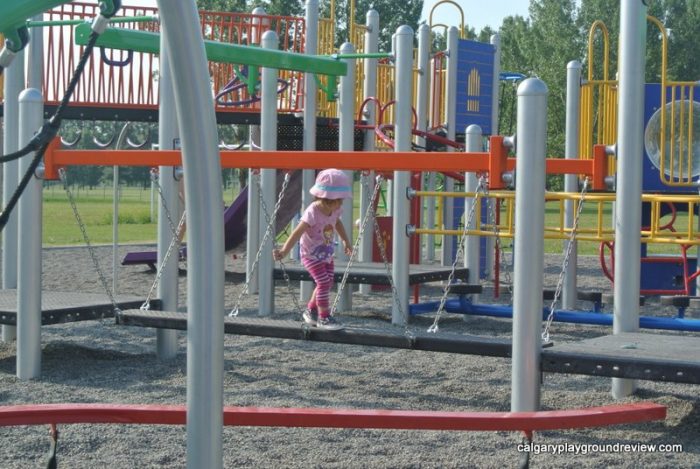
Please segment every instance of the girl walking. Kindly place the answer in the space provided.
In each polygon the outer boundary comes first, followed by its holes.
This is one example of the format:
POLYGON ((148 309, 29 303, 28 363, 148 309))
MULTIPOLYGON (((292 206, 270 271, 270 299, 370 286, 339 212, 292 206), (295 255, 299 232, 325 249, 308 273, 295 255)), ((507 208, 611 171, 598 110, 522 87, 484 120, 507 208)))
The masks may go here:
POLYGON ((315 183, 310 192, 316 199, 305 210, 298 225, 280 249, 273 250, 273 257, 277 260, 282 260, 299 241, 302 263, 313 279, 316 285, 303 316, 305 322, 323 329, 334 330, 342 329, 342 325, 330 315, 330 292, 334 279, 334 237, 337 232, 345 253, 349 256, 353 251, 341 219, 343 199, 352 197, 351 182, 344 172, 337 169, 325 169, 318 174, 315 183))

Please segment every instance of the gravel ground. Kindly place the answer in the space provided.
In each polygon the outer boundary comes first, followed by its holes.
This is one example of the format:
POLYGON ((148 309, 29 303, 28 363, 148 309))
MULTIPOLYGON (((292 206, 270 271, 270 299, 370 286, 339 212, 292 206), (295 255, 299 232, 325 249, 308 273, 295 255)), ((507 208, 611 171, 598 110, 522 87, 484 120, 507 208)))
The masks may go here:
MULTIPOLYGON (((227 335, 225 342, 224 403, 231 406, 330 407, 342 408, 471 411, 509 411, 510 402, 510 363, 507 359, 227 335)), ((186 336, 180 334, 180 354, 169 362, 155 359, 155 330, 120 326, 105 320, 43 327, 42 378, 22 382, 15 378, 15 343, 0 343, 0 405, 81 402, 149 404, 184 404, 186 400, 186 336)), ((249 428, 229 427, 224 430, 224 467, 299 467, 388 468, 513 467, 518 464, 521 435, 505 432, 463 432, 249 428)), ((587 454, 545 452, 531 455, 531 467, 645 467, 700 468, 700 395, 697 386, 640 381, 638 392, 624 402, 651 401, 669 406, 666 421, 581 430, 540 432, 534 436, 537 444, 682 444, 682 452, 618 452, 590 450, 587 454)), ((184 467, 186 459, 186 432, 184 427, 132 425, 60 425, 58 467, 83 468, 113 466, 123 468, 184 467)), ((610 379, 584 376, 547 374, 542 383, 542 409, 566 409, 611 404, 610 379)), ((43 280, 44 290, 103 292, 86 249, 45 249, 43 280)), ((0 467, 40 467, 45 465, 49 448, 48 428, 44 426, 0 428, 0 467)), ((390 295, 385 292, 353 296, 353 310, 339 317, 349 327, 356 325, 390 329, 390 295)), ((440 322, 440 331, 509 337, 512 324, 507 320, 446 314, 440 322)), ((120 269, 120 292, 145 296, 155 276, 142 267, 125 267, 120 269)), ((610 292, 610 284, 603 278, 595 258, 579 258, 579 288, 610 292)), ((577 340, 607 334, 610 328, 553 323, 553 341, 577 340)), ((278 318, 299 318, 284 284, 277 284, 276 301, 278 318)), ((553 289, 559 271, 560 256, 546 256, 545 286, 553 289)), ((226 289, 227 305, 233 303, 243 285, 229 274, 226 289)), ((413 318, 409 328, 424 331, 433 321, 432 314, 413 318)), ((642 314, 674 314, 652 300, 642 308, 642 314)), ((422 289, 423 300, 438 300, 441 286, 434 284, 422 289)), ((245 297, 242 314, 255 314, 256 296, 245 297)), ((98 248, 103 267, 111 265, 111 249, 98 248)), ((227 256, 227 270, 242 270, 242 261, 227 256)), ((493 302, 491 285, 487 285, 482 300, 493 302)), ((124 246, 121 253, 144 249, 140 246, 124 246)))

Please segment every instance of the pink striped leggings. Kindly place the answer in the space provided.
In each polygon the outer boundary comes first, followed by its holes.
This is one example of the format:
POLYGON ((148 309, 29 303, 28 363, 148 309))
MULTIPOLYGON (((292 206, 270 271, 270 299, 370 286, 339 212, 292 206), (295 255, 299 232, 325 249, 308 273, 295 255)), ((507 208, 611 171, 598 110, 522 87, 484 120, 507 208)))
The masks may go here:
POLYGON ((328 316, 329 312, 330 301, 329 303, 330 292, 334 279, 334 263, 332 258, 330 262, 304 258, 302 261, 304 266, 312 277, 316 285, 315 294, 316 304, 322 317, 328 316))

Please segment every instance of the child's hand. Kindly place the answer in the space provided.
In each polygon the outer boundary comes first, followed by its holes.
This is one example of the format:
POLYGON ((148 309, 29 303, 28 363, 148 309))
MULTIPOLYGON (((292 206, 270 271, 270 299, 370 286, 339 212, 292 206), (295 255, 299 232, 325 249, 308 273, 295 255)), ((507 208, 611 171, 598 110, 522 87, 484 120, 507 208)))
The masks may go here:
POLYGON ((276 248, 274 249, 273 250, 273 258, 278 261, 282 260, 286 255, 287 253, 282 250, 276 248))
POLYGON ((344 252, 348 257, 352 255, 352 248, 348 242, 343 241, 344 252))

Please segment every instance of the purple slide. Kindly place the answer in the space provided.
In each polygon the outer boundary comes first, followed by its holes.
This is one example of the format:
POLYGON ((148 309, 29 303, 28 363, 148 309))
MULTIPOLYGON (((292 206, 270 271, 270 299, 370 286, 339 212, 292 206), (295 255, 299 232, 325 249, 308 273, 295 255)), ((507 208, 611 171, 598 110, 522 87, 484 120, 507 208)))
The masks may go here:
MULTIPOLYGON (((248 194, 247 188, 243 188, 240 193, 230 206, 224 212, 225 251, 230 251, 235 249, 245 241, 247 229, 247 216, 248 194)), ((275 234, 279 234, 292 220, 295 215, 299 213, 301 206, 301 170, 293 172, 277 217, 275 234)), ((127 254, 122 261, 122 265, 147 265, 155 271, 158 260, 156 251, 147 251, 145 252, 132 252, 127 254)), ((277 194, 281 190, 285 173, 279 172, 277 179, 277 194)), ((180 249, 180 260, 186 258, 186 246, 180 249)), ((273 206, 267 209, 273 211, 273 206)))

